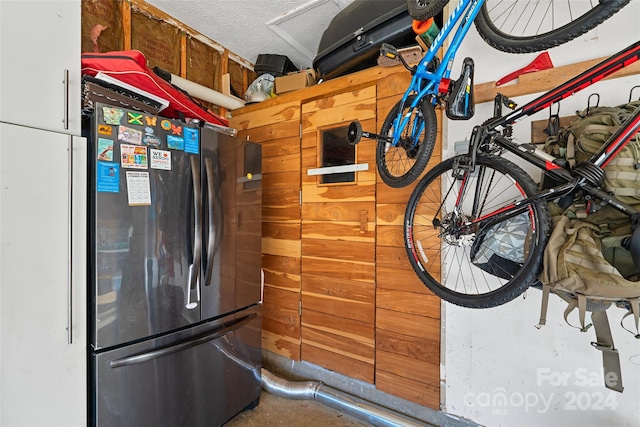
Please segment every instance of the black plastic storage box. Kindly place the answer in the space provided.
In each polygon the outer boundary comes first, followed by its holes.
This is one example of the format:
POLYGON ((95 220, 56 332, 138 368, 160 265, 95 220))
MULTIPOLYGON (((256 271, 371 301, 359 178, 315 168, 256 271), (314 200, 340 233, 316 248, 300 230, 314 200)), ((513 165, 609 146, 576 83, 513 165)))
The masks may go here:
POLYGON ((254 71, 259 75, 267 73, 271 74, 275 77, 283 76, 289 73, 299 71, 298 69, 287 56, 275 54, 259 54, 254 67, 254 71))
POLYGON ((323 34, 320 41, 317 54, 313 61, 313 66, 319 79, 325 80, 374 66, 379 55, 379 49, 382 43, 389 43, 399 48, 417 44, 415 40, 416 36, 412 29, 412 20, 407 11, 406 0, 355 0, 334 17, 323 34))

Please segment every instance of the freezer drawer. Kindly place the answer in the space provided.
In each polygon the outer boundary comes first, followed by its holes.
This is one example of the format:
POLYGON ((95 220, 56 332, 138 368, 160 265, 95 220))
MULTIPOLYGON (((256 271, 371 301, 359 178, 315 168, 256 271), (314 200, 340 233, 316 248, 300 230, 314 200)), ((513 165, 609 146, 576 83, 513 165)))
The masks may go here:
POLYGON ((235 314, 162 337, 93 355, 92 360, 94 383, 93 421, 100 427, 118 427, 126 425, 147 426, 196 426, 211 427, 221 425, 246 408, 258 404, 261 388, 261 318, 259 305, 235 314))

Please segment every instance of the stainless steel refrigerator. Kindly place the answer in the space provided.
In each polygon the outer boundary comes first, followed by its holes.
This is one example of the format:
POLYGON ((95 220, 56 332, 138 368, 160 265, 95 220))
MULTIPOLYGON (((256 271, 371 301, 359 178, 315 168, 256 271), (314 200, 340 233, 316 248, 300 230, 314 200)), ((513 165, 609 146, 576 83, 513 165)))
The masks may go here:
POLYGON ((261 151, 259 145, 230 136, 223 128, 207 125, 190 124, 96 102, 89 149, 92 181, 90 199, 90 310, 91 422, 99 426, 219 426, 243 410, 258 403, 261 387, 261 151))

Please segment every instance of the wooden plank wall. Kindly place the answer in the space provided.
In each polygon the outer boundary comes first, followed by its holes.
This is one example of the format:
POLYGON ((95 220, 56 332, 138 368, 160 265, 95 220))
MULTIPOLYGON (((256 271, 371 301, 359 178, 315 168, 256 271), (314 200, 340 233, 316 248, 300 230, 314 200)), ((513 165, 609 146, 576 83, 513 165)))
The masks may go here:
MULTIPOLYGON (((281 126, 286 122, 293 129, 297 120, 293 110, 278 110, 298 102, 303 113, 297 117, 302 127, 302 148, 299 169, 289 169, 287 159, 293 149, 294 137, 287 151, 272 150, 284 156, 275 158, 266 149, 263 167, 283 176, 282 180, 264 179, 263 267, 267 275, 265 306, 266 319, 263 334, 264 348, 295 360, 306 360, 358 379, 374 383, 378 389, 414 402, 437 409, 440 402, 440 302, 416 277, 408 261, 402 238, 402 224, 406 205, 413 186, 402 189, 388 188, 377 176, 374 141, 364 139, 358 147, 358 163, 367 161, 371 166, 367 174, 358 173, 359 185, 330 188, 318 186, 315 177, 306 176, 306 169, 317 166, 317 128, 335 126, 359 117, 365 130, 378 132, 387 113, 407 86, 410 76, 402 67, 375 67, 235 111, 230 123, 243 135, 267 145, 283 141, 281 126), (297 211, 289 187, 299 190, 298 181, 302 186, 302 210, 297 222, 290 216, 297 211), (302 293, 302 323, 295 324, 295 291, 302 293), (376 85, 374 111, 369 96, 371 84, 376 85), (359 233, 363 217, 366 224, 366 233, 359 233), (275 172, 276 165, 281 165, 287 172, 275 172), (300 353, 294 350, 296 343, 302 344, 300 353)), ((440 161, 440 135, 429 168, 440 161)))
POLYGON ((367 139, 355 147, 355 164, 369 164, 369 170, 356 172, 354 183, 322 184, 320 176, 308 176, 307 170, 321 167, 322 151, 321 133, 326 129, 343 128, 357 118, 366 129, 375 126, 376 104, 376 87, 369 87, 322 98, 302 105, 302 359, 326 368, 369 383, 374 383, 375 332, 375 143, 367 139))
MULTIPOLYGON (((599 58, 561 66, 526 74, 519 76, 517 84, 502 86, 498 88, 495 81, 485 83, 474 86, 475 103, 479 103, 492 101, 498 92, 510 97, 540 92, 548 91, 594 66, 606 58, 606 57, 599 58)), ((634 75, 640 73, 640 60, 627 66, 606 77, 605 80, 634 75)))
POLYGON ((300 101, 294 101, 258 110, 254 113, 235 115, 232 126, 238 129, 238 136, 243 139, 249 139, 262 145, 263 208, 262 213, 263 222, 262 235, 262 266, 265 276, 263 315, 263 348, 275 353, 294 360, 300 360, 300 287, 301 245, 300 197, 301 184, 300 179, 300 101))
MULTIPOLYGON (((410 264, 404 247, 403 230, 404 211, 415 184, 399 189, 389 187, 378 177, 376 196, 377 222, 376 252, 376 388, 389 393, 438 410, 440 402, 440 299, 431 293, 416 276, 410 264)), ((399 100, 409 83, 409 73, 398 73, 378 81, 377 130, 381 129, 387 113, 399 100)), ((442 111, 437 109, 438 131, 436 145, 426 171, 441 161, 441 133, 442 111)))

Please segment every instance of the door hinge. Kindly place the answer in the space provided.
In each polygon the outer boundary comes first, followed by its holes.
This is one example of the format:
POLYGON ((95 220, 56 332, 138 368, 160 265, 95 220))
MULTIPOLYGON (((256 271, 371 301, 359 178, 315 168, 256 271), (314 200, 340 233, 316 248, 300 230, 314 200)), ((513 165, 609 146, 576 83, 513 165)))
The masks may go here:
POLYGON ((299 127, 299 137, 301 141, 302 139, 302 125, 300 122, 299 127))
POLYGON ((303 301, 299 300, 299 308, 298 312, 301 317, 302 314, 302 302, 303 301))

